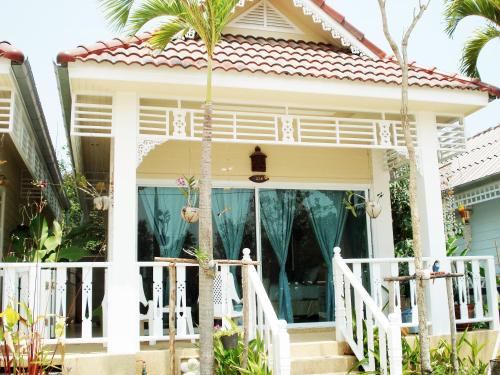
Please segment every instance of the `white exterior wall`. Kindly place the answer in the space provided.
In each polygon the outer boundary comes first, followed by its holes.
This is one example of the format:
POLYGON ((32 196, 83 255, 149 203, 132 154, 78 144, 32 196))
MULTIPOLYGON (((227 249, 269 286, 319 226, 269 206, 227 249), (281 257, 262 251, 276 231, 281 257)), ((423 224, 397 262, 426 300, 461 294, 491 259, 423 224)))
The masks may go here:
POLYGON ((113 224, 110 228, 110 238, 109 259, 111 263, 107 280, 107 288, 106 292, 108 304, 107 328, 108 332, 108 352, 116 354, 129 354, 136 353, 139 349, 139 310, 138 306, 139 296, 137 278, 133 276, 138 273, 136 248, 137 235, 136 170, 136 146, 137 98, 135 93, 125 92, 119 92, 114 98, 113 108, 114 132, 112 160, 113 206, 110 211, 110 220, 113 224))
MULTIPOLYGON (((440 260, 441 270, 450 271, 449 265, 446 261, 445 235, 441 194, 441 185, 439 169, 438 152, 439 145, 435 114, 430 112, 421 112, 416 114, 416 125, 419 148, 418 156, 419 169, 417 185, 417 196, 421 227, 421 239, 423 256, 429 257, 431 266, 435 260, 440 260)), ((448 309, 443 307, 443 301, 446 301, 446 286, 445 279, 432 280, 432 287, 427 288, 427 306, 428 320, 432 322, 431 333, 434 335, 449 334, 449 322, 448 309)))

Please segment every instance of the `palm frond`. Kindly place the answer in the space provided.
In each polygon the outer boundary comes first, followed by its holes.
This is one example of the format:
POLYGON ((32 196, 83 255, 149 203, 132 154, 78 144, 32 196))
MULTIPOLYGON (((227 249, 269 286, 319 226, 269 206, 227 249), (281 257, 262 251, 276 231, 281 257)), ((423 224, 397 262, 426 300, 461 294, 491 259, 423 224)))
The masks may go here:
POLYGON ((103 8, 105 17, 109 23, 111 27, 117 30, 122 30, 127 25, 129 18, 130 12, 133 6, 134 6, 135 0, 98 0, 99 4, 103 8))
POLYGON ((181 1, 176 0, 169 2, 162 0, 147 0, 136 9, 132 11, 129 17, 127 25, 128 32, 133 35, 137 33, 144 25, 151 21, 164 17, 169 17, 163 23, 169 24, 173 19, 182 18, 183 13, 185 13, 185 8, 181 1))
POLYGON ((460 69, 462 73, 470 77, 476 78, 480 78, 480 75, 477 69, 477 61, 481 50, 488 42, 496 38, 500 37, 500 31, 494 25, 489 25, 476 30, 472 38, 467 41, 464 47, 463 54, 461 58, 461 62, 460 69))
POLYGON ((189 30, 189 26, 177 20, 167 23, 163 24, 158 30, 154 32, 152 36, 149 40, 149 44, 155 49, 162 50, 171 42, 174 37, 180 37, 185 35, 189 30))
POLYGON ((445 15, 446 27, 445 31, 451 36, 453 35, 460 21, 469 16, 478 16, 484 18, 498 27, 500 27, 500 1, 496 0, 448 0, 446 6, 444 14, 445 15))

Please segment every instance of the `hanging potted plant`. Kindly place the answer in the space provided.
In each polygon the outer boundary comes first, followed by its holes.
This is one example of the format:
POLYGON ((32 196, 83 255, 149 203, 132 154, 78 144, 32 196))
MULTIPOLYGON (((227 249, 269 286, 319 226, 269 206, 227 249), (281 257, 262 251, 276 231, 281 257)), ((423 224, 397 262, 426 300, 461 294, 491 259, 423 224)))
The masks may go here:
POLYGON ((378 217, 382 211, 382 207, 379 200, 383 197, 383 193, 378 193, 375 200, 368 199, 361 195, 355 193, 351 191, 347 191, 344 200, 344 205, 346 209, 350 211, 354 217, 357 217, 359 208, 364 207, 366 212, 370 218, 374 219, 378 217), (361 202, 357 203, 354 198, 357 198, 361 200, 361 202))
POLYGON ((195 176, 186 177, 184 176, 177 179, 177 184, 179 189, 185 198, 186 200, 186 204, 181 210, 181 215, 182 219, 189 223, 194 223, 198 221, 199 217, 199 211, 198 207, 194 207, 197 200, 198 184, 198 180, 193 177, 195 176))

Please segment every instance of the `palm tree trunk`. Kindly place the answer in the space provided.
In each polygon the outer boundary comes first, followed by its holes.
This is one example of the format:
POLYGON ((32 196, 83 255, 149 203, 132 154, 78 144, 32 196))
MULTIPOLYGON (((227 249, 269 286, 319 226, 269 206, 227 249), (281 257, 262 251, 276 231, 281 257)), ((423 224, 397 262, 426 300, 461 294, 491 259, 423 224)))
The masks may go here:
POLYGON ((416 288, 416 295, 418 310, 418 320, 420 348, 421 370, 421 374, 429 374, 432 372, 430 358, 429 342, 427 328, 425 285, 425 281, 418 275, 422 275, 423 267, 421 241, 420 218, 417 199, 417 175, 418 171, 417 158, 410 126, 408 112, 408 69, 407 44, 403 40, 402 47, 402 55, 403 59, 402 64, 402 97, 401 116, 405 142, 407 148, 410 167, 409 186, 409 202, 411 209, 411 215, 413 242, 413 246, 415 262, 415 269, 417 277, 416 288))
MULTIPOLYGON (((200 194, 199 235, 199 241, 200 251, 208 257, 209 261, 213 260, 212 226, 212 206, 211 201, 212 181, 212 145, 211 141, 212 135, 212 114, 213 110, 212 99, 212 59, 208 54, 207 69, 206 100, 204 107, 204 118, 201 149, 201 159, 199 189, 200 194)), ((214 364, 213 325, 214 319, 213 296, 213 285, 214 277, 213 272, 200 266, 199 273, 199 316, 200 338, 200 359, 201 375, 213 375, 214 364)))

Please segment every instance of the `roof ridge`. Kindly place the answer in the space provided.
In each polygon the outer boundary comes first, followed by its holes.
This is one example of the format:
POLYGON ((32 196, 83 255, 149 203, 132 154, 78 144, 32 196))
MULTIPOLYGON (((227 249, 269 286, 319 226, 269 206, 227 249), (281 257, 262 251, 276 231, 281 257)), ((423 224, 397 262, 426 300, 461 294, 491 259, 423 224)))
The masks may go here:
POLYGON ((23 52, 15 48, 10 42, 6 41, 0 41, 0 57, 3 57, 20 64, 24 63, 25 59, 25 56, 23 52))
MULTIPOLYGON (((478 137, 483 135, 500 127, 500 123, 496 125, 488 128, 472 136, 467 138, 467 141, 478 137)), ((497 141, 499 140, 494 140, 497 141)))

